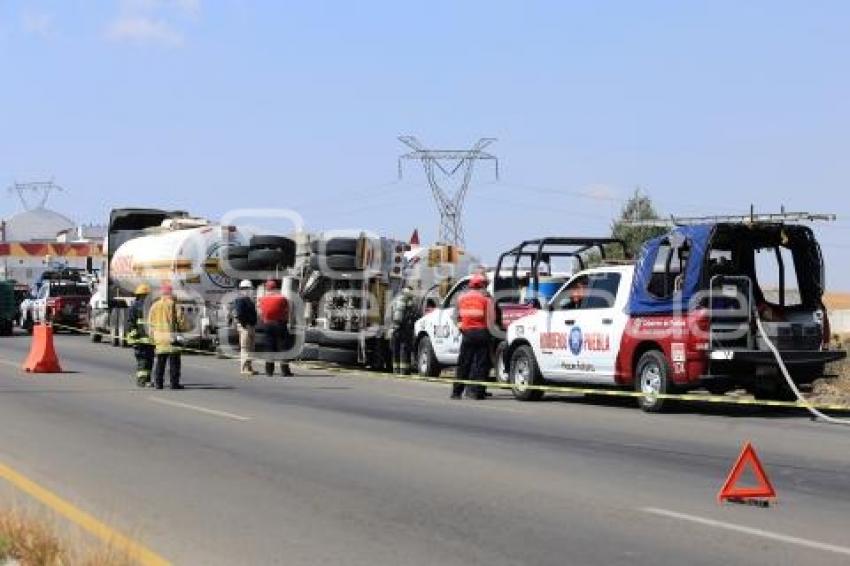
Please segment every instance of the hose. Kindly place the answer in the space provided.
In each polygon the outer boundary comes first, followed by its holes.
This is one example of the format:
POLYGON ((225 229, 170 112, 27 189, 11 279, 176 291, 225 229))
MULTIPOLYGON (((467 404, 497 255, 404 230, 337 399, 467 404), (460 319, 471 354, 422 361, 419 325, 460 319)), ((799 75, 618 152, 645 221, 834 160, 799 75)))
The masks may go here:
POLYGON ((794 393, 798 400, 813 416, 831 424, 850 425, 850 420, 834 418, 823 413, 817 409, 806 399, 805 399, 796 385, 793 381, 787 368, 778 350, 767 334, 765 330, 758 312, 755 312, 755 318, 758 331, 773 354, 788 385, 794 393))

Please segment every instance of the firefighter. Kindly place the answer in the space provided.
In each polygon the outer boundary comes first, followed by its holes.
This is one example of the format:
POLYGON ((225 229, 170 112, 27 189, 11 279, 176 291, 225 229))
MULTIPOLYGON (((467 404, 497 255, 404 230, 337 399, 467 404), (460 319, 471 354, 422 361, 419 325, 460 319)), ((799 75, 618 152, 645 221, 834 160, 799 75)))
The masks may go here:
MULTIPOLYGON (((277 282, 273 279, 268 279, 265 284, 266 294, 259 301, 260 318, 266 329, 266 350, 268 358, 265 363, 265 372, 267 376, 272 376, 274 372, 274 354, 281 351, 285 345, 289 343, 289 332, 288 328, 290 308, 288 299, 279 291, 277 282)), ((293 375, 288 361, 281 360, 281 372, 283 376, 288 377, 293 375)))
POLYGON ((164 282, 160 288, 160 295, 153 303, 148 314, 148 322, 155 349, 154 385, 156 389, 163 389, 166 364, 168 365, 171 390, 184 389, 180 383, 181 369, 181 333, 189 330, 185 317, 178 307, 173 295, 173 288, 169 282, 164 282))
POLYGON ((414 325, 416 318, 415 296, 412 288, 408 284, 403 290, 393 301, 391 305, 392 334, 391 339, 393 362, 393 370, 395 374, 410 375, 411 371, 410 365, 414 334, 414 325))
POLYGON ((144 309, 151 290, 150 286, 146 284, 139 284, 134 291, 135 300, 128 312, 128 321, 129 325, 128 342, 133 347, 136 361, 136 384, 140 387, 150 386, 155 353, 154 344, 148 332, 144 309))
POLYGON ((244 280, 239 283, 240 296, 234 301, 233 309, 239 335, 240 355, 240 374, 247 376, 252 376, 258 373, 253 367, 251 357, 255 350, 256 327, 258 320, 256 305, 252 296, 253 286, 250 280, 244 280))
MULTIPOLYGON (((475 274, 470 278, 469 289, 461 294, 458 300, 455 317, 462 335, 456 376, 458 380, 487 381, 491 366, 490 352, 492 339, 489 328, 495 317, 495 307, 492 299, 486 291, 487 279, 483 274, 475 274)), ((485 387, 480 385, 465 386, 461 383, 454 383, 452 387, 451 399, 460 399, 465 391, 468 398, 483 399, 487 396, 485 387)))

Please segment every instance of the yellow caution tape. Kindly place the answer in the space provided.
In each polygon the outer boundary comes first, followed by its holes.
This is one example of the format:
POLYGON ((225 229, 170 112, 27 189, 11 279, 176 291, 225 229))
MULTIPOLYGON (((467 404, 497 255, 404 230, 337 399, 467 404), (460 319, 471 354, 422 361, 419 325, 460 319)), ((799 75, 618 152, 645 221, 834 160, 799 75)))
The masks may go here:
MULTIPOLYGON (((794 408, 810 408, 833 411, 850 411, 850 405, 813 403, 806 401, 759 400, 747 398, 737 398, 724 395, 659 393, 652 396, 657 399, 733 405, 794 408)), ((302 362, 297 365, 302 368, 315 371, 323 371, 362 377, 446 384, 478 385, 498 389, 514 389, 513 384, 494 381, 470 380, 462 380, 446 377, 432 377, 413 375, 400 375, 388 372, 371 371, 367 372, 356 369, 333 365, 312 363, 306 364, 302 362)), ((553 385, 526 385, 523 389, 555 393, 593 395, 613 397, 641 398, 646 396, 643 392, 620 389, 610 389, 553 385)), ((240 356, 230 355, 221 352, 215 353, 205 350, 182 347, 180 351, 235 360, 240 356)), ((80 332, 77 328, 53 323, 53 326, 80 332)), ((110 335, 93 331, 87 331, 91 334, 110 335)))

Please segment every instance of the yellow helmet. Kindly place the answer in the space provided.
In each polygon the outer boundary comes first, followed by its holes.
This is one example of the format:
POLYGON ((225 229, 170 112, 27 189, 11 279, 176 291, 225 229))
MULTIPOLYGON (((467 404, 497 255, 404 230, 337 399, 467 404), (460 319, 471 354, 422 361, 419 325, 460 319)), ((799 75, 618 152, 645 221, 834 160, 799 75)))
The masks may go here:
POLYGON ((136 295, 146 295, 150 294, 151 290, 151 288, 148 284, 142 283, 137 286, 134 293, 136 295))

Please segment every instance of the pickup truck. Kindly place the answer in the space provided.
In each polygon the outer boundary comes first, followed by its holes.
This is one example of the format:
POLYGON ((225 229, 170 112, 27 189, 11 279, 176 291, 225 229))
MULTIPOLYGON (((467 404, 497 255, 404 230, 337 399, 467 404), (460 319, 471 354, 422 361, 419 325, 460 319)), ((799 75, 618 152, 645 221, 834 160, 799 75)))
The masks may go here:
POLYGON ((641 408, 648 412, 659 412, 670 402, 657 395, 703 388, 716 395, 743 388, 759 399, 788 400, 795 399, 767 342, 776 346, 796 385, 804 388, 823 376, 825 364, 845 358, 847 352, 830 348, 829 321, 822 301, 824 277, 822 253, 809 226, 771 222, 753 224, 728 222, 678 226, 666 235, 648 241, 635 265, 604 266, 577 272, 545 305, 507 327, 507 346, 501 353, 516 399, 528 401, 541 399, 543 392, 527 386, 558 383, 632 388, 643 395, 637 397, 641 408))
MULTIPOLYGON (((67 327, 78 329, 86 329, 88 322, 88 308, 91 292, 87 284, 75 281, 51 280, 44 280, 35 294, 21 303, 21 325, 28 333, 32 333, 32 329, 35 324, 48 322, 67 327)), ((68 329, 59 327, 63 330, 68 329)))
MULTIPOLYGON (((591 257, 606 258, 606 250, 612 246, 624 249, 624 244, 619 240, 608 238, 566 237, 547 237, 524 241, 500 255, 495 270, 486 273, 489 282, 488 291, 496 300, 499 322, 502 331, 513 321, 533 311, 578 269, 582 269, 591 257)), ((435 301, 427 292, 423 300, 423 316, 414 324, 416 366, 420 375, 435 377, 444 369, 457 365, 461 338, 460 332, 454 320, 457 300, 468 287, 470 276, 466 276, 457 282, 440 301, 435 301)), ((508 378, 500 354, 504 341, 498 341, 494 350, 494 365, 497 378, 504 381, 508 378)))

